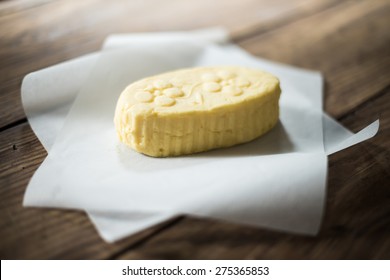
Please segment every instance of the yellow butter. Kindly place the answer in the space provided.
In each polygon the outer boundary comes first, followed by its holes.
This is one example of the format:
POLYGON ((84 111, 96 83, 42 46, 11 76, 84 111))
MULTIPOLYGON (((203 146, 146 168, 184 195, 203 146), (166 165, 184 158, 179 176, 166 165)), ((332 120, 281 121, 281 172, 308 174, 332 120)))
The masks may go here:
POLYGON ((222 66, 224 67, 207 67, 187 69, 166 73, 140 80, 128 86, 122 93, 118 100, 114 121, 117 133, 122 142, 139 152, 154 157, 162 157, 175 156, 195 153, 223 147, 227 147, 253 140, 270 130, 277 123, 279 115, 279 108, 278 104, 280 93, 279 81, 275 76, 262 71, 241 67, 222 66))

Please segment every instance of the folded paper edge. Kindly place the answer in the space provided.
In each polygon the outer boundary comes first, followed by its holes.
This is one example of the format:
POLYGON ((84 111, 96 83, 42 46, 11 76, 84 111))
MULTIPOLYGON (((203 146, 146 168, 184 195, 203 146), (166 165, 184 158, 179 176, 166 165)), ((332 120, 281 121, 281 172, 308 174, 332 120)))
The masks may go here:
POLYGON ((378 118, 377 120, 372 123, 361 130, 358 133, 354 134, 350 137, 345 140, 338 145, 335 146, 326 151, 326 153, 328 156, 340 151, 348 148, 367 140, 373 137, 378 133, 380 125, 380 122, 378 118))

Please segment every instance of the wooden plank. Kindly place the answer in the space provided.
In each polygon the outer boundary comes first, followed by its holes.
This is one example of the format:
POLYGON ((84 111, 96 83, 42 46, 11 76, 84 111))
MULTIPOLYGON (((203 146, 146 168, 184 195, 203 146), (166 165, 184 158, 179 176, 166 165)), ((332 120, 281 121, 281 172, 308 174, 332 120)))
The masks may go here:
POLYGON ((387 27, 390 26, 390 2, 379 0, 373 1, 363 1, 343 4, 306 18, 268 33, 251 38, 239 44, 256 55, 277 61, 311 69, 320 70, 325 75, 326 83, 326 94, 325 99, 326 111, 336 117, 340 117, 368 99, 389 85, 390 61, 389 47, 390 43, 390 34, 387 27))
POLYGON ((120 253, 124 248, 128 248, 153 234, 165 226, 169 221, 148 229, 114 244, 108 244, 102 241, 86 215, 82 212, 61 210, 30 208, 22 208, 22 200, 26 186, 30 178, 44 158, 46 153, 26 122, 2 132, 0 138, 0 259, 103 259, 120 253))
POLYGON ((187 217, 158 235, 119 256, 120 259, 276 259, 390 259, 390 142, 390 113, 388 109, 390 104, 390 90, 379 97, 343 119, 343 123, 356 131, 375 119, 379 116, 381 120, 380 131, 376 137, 366 142, 335 154, 329 158, 328 190, 324 221, 319 235, 315 237, 308 237, 236 225, 212 220, 187 217))
POLYGON ((247 36, 261 28, 262 32, 324 9, 336 4, 336 0, 320 0, 315 2, 302 0, 287 1, 283 0, 272 1, 264 0, 244 0, 240 1, 228 0, 213 1, 205 0, 188 1, 172 0, 163 4, 159 0, 137 1, 131 1, 119 0, 115 2, 100 0, 87 0, 85 1, 57 1, 15 13, 5 16, 0 16, 0 103, 2 107, 0 111, 0 128, 17 121, 25 117, 21 104, 19 91, 22 79, 28 73, 99 49, 101 44, 106 36, 113 33, 177 30, 186 30, 218 25, 227 27, 235 37, 247 36))

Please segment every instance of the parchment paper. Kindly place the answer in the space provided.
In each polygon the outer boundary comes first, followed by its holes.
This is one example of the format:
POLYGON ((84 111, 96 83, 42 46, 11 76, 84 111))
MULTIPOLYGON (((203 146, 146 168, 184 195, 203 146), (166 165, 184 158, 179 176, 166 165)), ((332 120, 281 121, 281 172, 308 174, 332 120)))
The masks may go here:
MULTIPOLYGON (((86 209, 103 238, 108 241, 113 241, 175 215, 188 213, 295 232, 312 234, 317 231, 321 220, 326 174, 326 161, 322 132, 322 77, 317 73, 305 71, 253 58, 233 45, 216 46, 200 39, 176 35, 154 36, 114 36, 105 44, 108 51, 104 51, 100 58, 95 55, 82 58, 32 74, 25 79, 22 89, 24 106, 32 127, 47 149, 53 146, 48 157, 34 176, 26 193, 24 204, 28 206, 43 206, 86 209), (112 121, 114 106, 119 93, 128 83, 141 77, 168 70, 189 66, 239 64, 268 70, 281 78, 283 90, 281 102, 281 122, 271 133, 252 143, 232 148, 186 157, 170 159, 152 159, 128 150, 119 144, 114 133, 112 121), (83 87, 54 145, 54 140, 78 88, 83 87), (122 39, 128 47, 118 49, 122 39), (45 134, 45 127, 50 127, 51 133, 45 134), (92 70, 91 75, 86 81, 86 74, 92 70), (49 98, 56 95, 62 98, 49 98)), ((361 141, 375 133, 375 125, 371 127, 370 133, 354 135, 325 116, 325 138, 328 151, 335 151, 352 143, 361 141)))

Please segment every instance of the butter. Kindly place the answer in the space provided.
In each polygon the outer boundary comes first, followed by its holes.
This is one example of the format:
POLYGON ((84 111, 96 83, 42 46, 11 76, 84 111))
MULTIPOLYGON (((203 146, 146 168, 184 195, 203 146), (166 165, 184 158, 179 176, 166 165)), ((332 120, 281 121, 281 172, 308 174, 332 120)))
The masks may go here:
POLYGON ((185 155, 234 145, 251 141, 267 132, 277 123, 279 115, 278 101, 281 92, 278 79, 271 74, 258 70, 241 67, 224 66, 222 67, 206 67, 178 70, 143 79, 131 84, 123 91, 118 100, 115 113, 114 121, 119 140, 138 152, 155 157, 163 157, 185 155))

